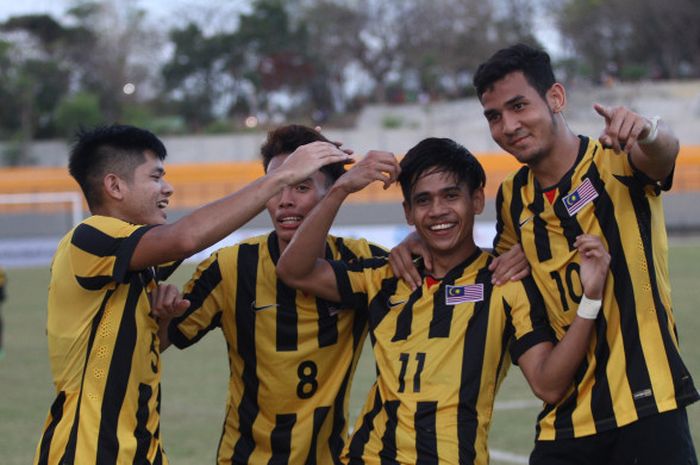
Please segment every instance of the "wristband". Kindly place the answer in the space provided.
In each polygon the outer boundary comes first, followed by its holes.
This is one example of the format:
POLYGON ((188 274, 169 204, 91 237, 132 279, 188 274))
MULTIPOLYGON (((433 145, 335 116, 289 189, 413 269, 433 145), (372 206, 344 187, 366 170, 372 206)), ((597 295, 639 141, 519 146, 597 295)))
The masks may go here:
POLYGON ((593 300, 588 298, 584 295, 581 300, 578 307, 577 311, 577 315, 582 318, 591 320, 596 319, 599 312, 602 304, 602 300, 593 300))
POLYGON ((658 133, 658 124, 660 120, 660 116, 655 116, 651 118, 651 126, 648 133, 646 137, 637 141, 640 145, 647 145, 652 143, 656 140, 658 133))

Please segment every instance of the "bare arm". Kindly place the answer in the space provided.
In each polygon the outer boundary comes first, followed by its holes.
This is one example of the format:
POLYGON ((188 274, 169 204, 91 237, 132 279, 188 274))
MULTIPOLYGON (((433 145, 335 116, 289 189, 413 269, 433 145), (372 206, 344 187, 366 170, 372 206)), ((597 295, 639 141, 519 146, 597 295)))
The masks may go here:
POLYGON ((392 154, 385 152, 370 152, 366 157, 337 180, 329 192, 312 211, 299 228, 277 263, 277 274, 287 285, 332 301, 339 301, 341 297, 337 285, 335 274, 329 262, 322 258, 327 236, 333 221, 342 203, 349 194, 360 190, 374 181, 383 181, 386 188, 397 178, 399 169, 398 164, 392 154))
POLYGON ((246 223, 262 210, 266 202, 287 185, 296 183, 306 178, 321 167, 331 163, 348 161, 348 155, 333 144, 322 142, 316 142, 299 147, 278 169, 268 173, 237 192, 199 208, 176 222, 152 228, 143 235, 135 249, 130 262, 130 269, 138 270, 162 263, 183 259, 219 241, 246 223))
POLYGON ((595 103, 594 108, 605 120, 605 127, 600 137, 601 143, 618 151, 623 151, 630 154, 634 166, 655 181, 662 181, 671 173, 679 151, 679 141, 668 125, 662 120, 657 120, 655 129, 654 121, 638 114, 625 107, 607 107, 595 103), (650 135, 653 140, 644 142, 650 135))
MULTIPOLYGON (((517 361, 536 396, 550 404, 555 404, 561 400, 572 383, 574 376, 586 354, 592 331, 595 325, 595 315, 585 314, 580 310, 563 338, 555 345, 549 342, 540 343, 527 350, 517 361)), ((598 301, 602 299, 605 282, 609 269, 610 256, 597 236, 580 235, 575 243, 581 257, 581 279, 586 299, 598 301)))

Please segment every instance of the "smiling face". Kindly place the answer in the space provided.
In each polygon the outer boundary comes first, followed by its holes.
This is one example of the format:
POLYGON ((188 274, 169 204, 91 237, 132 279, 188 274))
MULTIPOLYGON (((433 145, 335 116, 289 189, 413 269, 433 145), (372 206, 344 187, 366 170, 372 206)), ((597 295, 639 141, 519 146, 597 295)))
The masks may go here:
POLYGON ((562 85, 555 83, 547 92, 544 99, 528 81, 520 70, 508 74, 496 82, 482 94, 481 99, 484 114, 488 122, 491 134, 495 142, 521 162, 532 166, 540 163, 553 153, 552 149, 562 122, 555 117, 563 108, 565 102, 562 85))
MULTIPOLYGON (((328 177, 320 171, 316 171, 312 176, 295 185, 286 187, 265 204, 278 237, 280 251, 284 250, 291 240, 294 234, 310 211, 316 206, 325 195, 329 186, 328 177)), ((271 172, 282 164, 288 155, 276 155, 270 161, 266 171, 271 172)))
POLYGON ((427 171, 416 180, 411 190, 410 203, 404 202, 404 208, 407 222, 414 226, 434 258, 436 266, 442 261, 442 273, 447 271, 470 256, 476 248, 473 237, 474 216, 482 212, 484 205, 484 194, 482 188, 477 189, 470 195, 468 187, 464 182, 458 182, 456 176, 448 171, 431 169, 427 171))
POLYGON ((165 173, 162 161, 153 153, 147 150, 144 154, 145 162, 137 166, 134 171, 131 179, 122 180, 125 187, 121 205, 122 219, 134 224, 164 224, 167 219, 166 209, 169 202, 169 198, 174 192, 173 187, 164 178, 165 173))

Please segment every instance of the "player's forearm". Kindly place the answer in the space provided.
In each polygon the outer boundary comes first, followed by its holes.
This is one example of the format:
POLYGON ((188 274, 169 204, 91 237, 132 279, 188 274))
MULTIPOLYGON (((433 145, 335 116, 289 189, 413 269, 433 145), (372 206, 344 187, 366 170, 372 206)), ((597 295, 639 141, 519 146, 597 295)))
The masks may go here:
POLYGON ((679 140, 668 125, 662 120, 658 120, 657 134, 653 142, 649 143, 637 143, 632 152, 632 157, 634 165, 649 177, 657 181, 662 181, 670 174, 672 170, 679 152, 679 140))
POLYGON ((542 360, 534 374, 534 379, 529 380, 532 387, 538 397, 550 404, 555 404, 561 400, 573 382, 576 373, 585 357, 590 341, 591 334, 595 325, 595 320, 587 319, 576 316, 573 322, 562 339, 551 350, 542 360))
POLYGON ((158 332, 159 336, 159 348, 161 353, 165 351, 171 344, 168 333, 168 327, 171 319, 159 319, 158 324, 159 324, 159 328, 158 332))
POLYGON ((312 274, 317 260, 323 259, 325 252, 326 239, 333 221, 340 207, 347 196, 344 191, 332 187, 326 196, 314 208, 296 232, 292 240, 285 250, 277 264, 277 273, 283 280, 288 281, 305 278, 312 274))
POLYGON ((249 221, 263 209, 267 201, 286 185, 282 176, 275 173, 269 173, 236 192, 199 208, 172 224, 159 226, 148 231, 140 241, 135 251, 130 264, 131 269, 140 269, 166 262, 183 259, 218 242, 249 221))

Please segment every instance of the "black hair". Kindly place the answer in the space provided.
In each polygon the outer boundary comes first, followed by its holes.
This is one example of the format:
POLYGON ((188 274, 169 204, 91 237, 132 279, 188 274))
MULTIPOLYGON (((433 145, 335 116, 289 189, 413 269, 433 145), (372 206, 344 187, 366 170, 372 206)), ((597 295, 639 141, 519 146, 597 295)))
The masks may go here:
POLYGON ((556 81, 551 65, 550 56, 543 50, 523 44, 516 44, 498 51, 478 67, 473 79, 473 83, 479 98, 498 81, 512 72, 521 71, 529 84, 544 98, 547 92, 556 81))
POLYGON ((71 149, 69 159, 69 172, 79 185, 91 210, 102 203, 100 186, 105 175, 111 172, 117 174, 127 180, 132 179, 135 168, 145 162, 145 151, 151 151, 161 160, 165 159, 167 152, 165 147, 161 140, 149 131, 131 126, 114 124, 107 126, 100 126, 90 129, 81 128, 76 132, 74 143, 71 149))
MULTIPOLYGON (((287 125, 279 127, 268 132, 267 138, 261 148, 261 155, 265 172, 267 172, 268 166, 273 157, 280 155, 288 155, 295 151, 298 147, 317 141, 333 143, 316 130, 306 126, 294 124, 287 125)), ((325 166, 320 169, 328 178, 331 184, 346 172, 345 167, 343 163, 334 163, 325 166)))
POLYGON ((471 195, 476 189, 485 187, 486 179, 484 169, 474 155, 463 146, 449 138, 428 138, 423 140, 409 150, 400 162, 401 172, 398 179, 401 187, 405 202, 409 205, 411 204, 411 190, 419 178, 428 173, 443 172, 453 175, 458 183, 465 183, 471 195))

